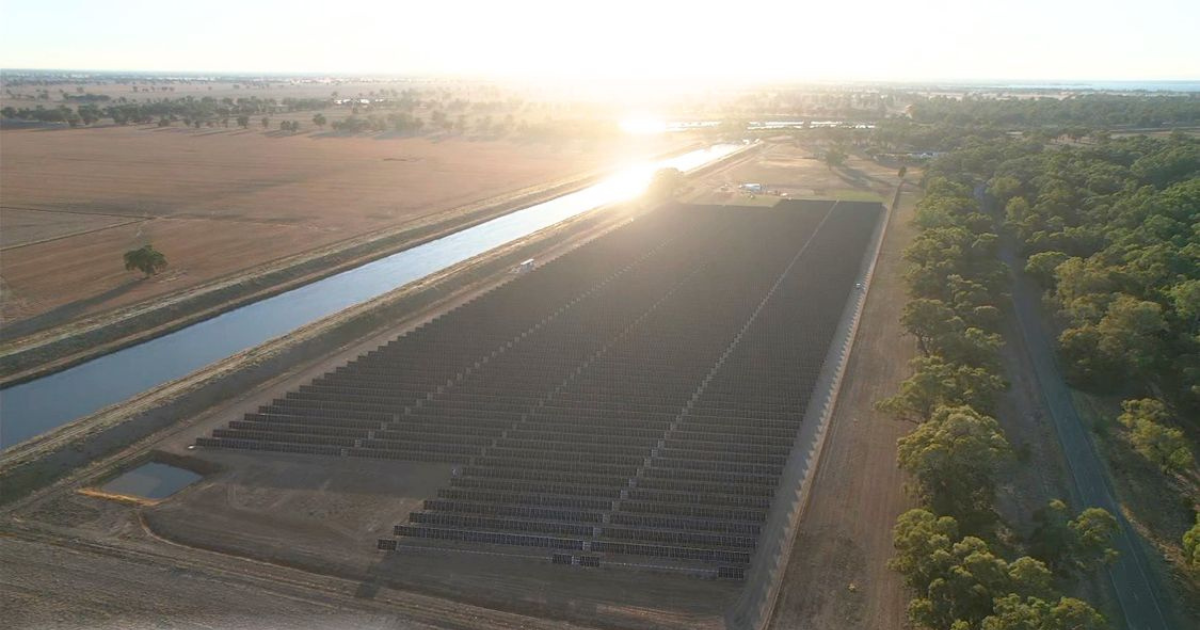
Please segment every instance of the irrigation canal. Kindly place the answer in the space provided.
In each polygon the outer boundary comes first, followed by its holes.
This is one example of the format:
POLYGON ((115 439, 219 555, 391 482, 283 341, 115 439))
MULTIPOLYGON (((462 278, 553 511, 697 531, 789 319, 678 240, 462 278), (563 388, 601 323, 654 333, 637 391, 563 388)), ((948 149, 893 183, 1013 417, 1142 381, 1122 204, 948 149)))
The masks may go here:
POLYGON ((656 169, 674 167, 686 172, 704 166, 743 148, 739 145, 718 145, 653 162, 639 164, 586 188, 508 214, 464 230, 228 312, 167 334, 29 382, 0 390, 0 449, 12 446, 233 355, 510 242, 593 209, 636 196, 645 188, 656 169))

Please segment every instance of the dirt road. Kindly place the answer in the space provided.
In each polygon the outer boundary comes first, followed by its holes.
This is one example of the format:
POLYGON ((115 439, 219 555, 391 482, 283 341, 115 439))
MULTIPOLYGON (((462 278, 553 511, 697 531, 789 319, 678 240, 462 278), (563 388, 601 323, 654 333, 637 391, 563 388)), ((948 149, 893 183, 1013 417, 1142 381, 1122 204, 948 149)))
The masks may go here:
POLYGON ((1164 589, 1149 569, 1142 542, 1123 516, 1105 473, 1105 469, 1075 408, 1070 391, 1058 367, 1054 353, 1053 337, 1040 317, 1039 307, 1041 292, 1021 271, 1020 261, 1015 255, 1010 243, 1001 254, 1004 262, 1012 268, 1014 276, 1012 295, 1016 317, 1048 415, 1053 423, 1070 472, 1069 476, 1074 490, 1076 508, 1100 507, 1114 514, 1121 523, 1115 546, 1121 556, 1109 567, 1108 574, 1125 618, 1125 627, 1135 630, 1166 630, 1173 627, 1159 595, 1164 589))
POLYGON ((898 515, 913 505, 903 492, 903 476, 896 464, 896 440, 911 428, 874 410, 873 401, 890 395, 908 374, 907 362, 916 354, 915 342, 902 331, 898 313, 906 298, 901 273, 901 253, 914 234, 909 223, 915 199, 907 192, 891 220, 856 339, 806 513, 801 521, 772 622, 772 628, 838 629, 851 628, 891 630, 904 626, 907 598, 900 577, 885 566, 892 553, 891 527, 898 515))

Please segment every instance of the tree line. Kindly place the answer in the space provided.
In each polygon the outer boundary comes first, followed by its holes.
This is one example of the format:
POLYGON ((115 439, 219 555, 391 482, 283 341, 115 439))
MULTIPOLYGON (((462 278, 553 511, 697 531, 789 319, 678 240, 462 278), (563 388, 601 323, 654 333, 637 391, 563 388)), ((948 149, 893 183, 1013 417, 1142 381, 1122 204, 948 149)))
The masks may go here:
POLYGON ((1008 290, 1007 270, 998 258, 1000 236, 995 220, 985 212, 974 193, 982 179, 969 156, 951 154, 935 161, 927 173, 926 191, 913 219, 920 232, 903 254, 908 266, 904 277, 911 297, 900 318, 905 329, 917 338, 920 354, 912 363, 913 373, 892 397, 877 402, 877 407, 895 418, 916 423, 915 429, 898 441, 898 463, 913 479, 912 491, 923 505, 900 516, 893 531, 896 554, 891 563, 914 593, 907 612, 913 625, 940 630, 1095 629, 1106 627, 1105 618, 1086 602, 1063 594, 1081 577, 1114 557, 1110 542, 1118 527, 1113 515, 1094 507, 1075 513, 1061 500, 1052 501, 1034 515, 1035 528, 1024 535, 1010 531, 994 509, 1000 468, 1016 455, 995 415, 998 396, 1008 387, 999 356, 1003 341, 999 332, 1008 290))
POLYGON ((951 125, 965 127, 1046 127, 1050 126, 1103 128, 1122 127, 1155 128, 1167 125, 1200 125, 1200 94, 1151 96, 1143 95, 1125 95, 1097 93, 1072 95, 1064 98, 1049 97, 1027 98, 981 98, 919 97, 907 108, 912 120, 918 123, 951 125))

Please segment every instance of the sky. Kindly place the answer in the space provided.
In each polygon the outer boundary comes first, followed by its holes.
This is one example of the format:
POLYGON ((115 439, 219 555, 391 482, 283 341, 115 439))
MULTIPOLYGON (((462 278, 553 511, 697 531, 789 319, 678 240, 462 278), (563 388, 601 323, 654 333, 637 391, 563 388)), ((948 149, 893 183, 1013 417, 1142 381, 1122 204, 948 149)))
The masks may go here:
POLYGON ((0 0, 0 68, 245 72, 352 73, 605 81, 816 80, 908 81, 935 80, 1200 80, 1200 0, 1017 0, 982 2, 970 0, 847 0, 814 3, 806 0, 739 0, 735 2, 632 0, 455 0, 451 2, 391 0, 303 1, 207 0, 197 3, 156 0, 0 0))

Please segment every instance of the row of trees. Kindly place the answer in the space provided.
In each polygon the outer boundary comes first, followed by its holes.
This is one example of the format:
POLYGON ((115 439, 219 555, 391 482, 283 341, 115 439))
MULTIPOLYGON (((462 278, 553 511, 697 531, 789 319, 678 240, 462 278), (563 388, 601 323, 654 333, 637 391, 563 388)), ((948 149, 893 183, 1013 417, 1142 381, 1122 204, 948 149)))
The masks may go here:
POLYGON ((900 516, 894 530, 896 554, 892 564, 916 594, 909 607, 909 618, 917 626, 942 630, 1085 629, 1106 627, 1102 616, 1086 603, 1061 594, 1078 576, 1112 557, 1110 541, 1117 524, 1111 513, 1093 508, 1074 516, 1062 501, 1053 501, 1035 516, 1036 527, 1023 539, 1005 533, 994 508, 998 474, 1014 452, 994 414, 998 397, 1007 387, 999 357, 1002 339, 999 333, 1007 286, 1007 272, 997 256, 999 239, 993 219, 983 212, 975 194, 977 179, 961 160, 949 155, 933 167, 914 221, 921 232, 903 255, 908 264, 906 278, 911 298, 902 312, 902 324, 918 341, 920 356, 913 361, 914 372, 894 396, 878 402, 878 409, 918 425, 898 442, 898 463, 913 479, 912 489, 923 505, 900 516), (1008 561, 1002 552, 1017 548, 1025 554, 1008 561))
MULTIPOLYGON (((511 113, 501 118, 486 114, 470 120, 466 114, 451 115, 441 110, 433 110, 428 119, 403 111, 363 114, 353 113, 348 117, 330 122, 324 113, 314 114, 312 123, 323 131, 328 124, 336 132, 350 135, 363 133, 417 135, 432 133, 472 134, 492 139, 509 137, 531 141, 551 141, 575 139, 593 139, 621 134, 620 129, 610 122, 558 121, 547 119, 540 122, 518 121, 511 113)), ((1 113, 4 118, 54 123, 66 123, 73 127, 91 125, 109 117, 117 124, 155 124, 160 127, 169 127, 181 122, 184 127, 230 128, 232 124, 248 129, 259 111, 240 112, 226 108, 210 110, 182 110, 186 113, 161 112, 159 107, 119 106, 101 108, 94 105, 81 105, 76 110, 64 105, 56 108, 15 109, 7 106, 1 113)), ((281 129, 294 132, 299 130, 299 121, 280 122, 281 129)), ((269 128, 269 116, 263 116, 258 120, 267 121, 262 127, 269 128)))
POLYGON ((944 124, 966 127, 1002 126, 1031 128, 1035 127, 1098 128, 1124 126, 1151 128, 1167 125, 1200 125, 1200 95, 1157 96, 1150 98, 1143 95, 1081 94, 1062 98, 1053 97, 1031 98, 982 98, 918 97, 908 108, 908 113, 917 123, 944 124))

